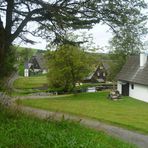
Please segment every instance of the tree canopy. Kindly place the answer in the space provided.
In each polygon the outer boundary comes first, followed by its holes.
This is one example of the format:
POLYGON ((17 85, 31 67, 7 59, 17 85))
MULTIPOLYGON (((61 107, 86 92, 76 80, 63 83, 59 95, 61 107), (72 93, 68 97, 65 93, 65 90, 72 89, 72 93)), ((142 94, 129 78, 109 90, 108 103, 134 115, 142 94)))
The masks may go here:
POLYGON ((47 37, 51 37, 48 32, 51 31, 55 36, 55 41, 58 42, 60 38, 66 29, 80 29, 85 28, 90 29, 95 24, 101 22, 108 24, 114 31, 127 23, 128 20, 131 20, 131 25, 133 25, 132 22, 134 18, 138 21, 143 17, 140 11, 141 9, 146 7, 146 6, 143 0, 139 1, 139 0, 111 0, 113 1, 107 0, 93 0, 89 1, 85 0, 54 0, 50 1, 40 0, 1 0, 0 5, 0 11, 4 14, 1 16, 4 16, 6 21, 5 30, 9 39, 10 44, 18 37, 25 41, 30 41, 24 36, 26 32, 29 32, 28 28, 26 26, 28 22, 37 22, 39 31, 30 32, 32 34, 40 34, 41 36, 45 35, 47 37))
MULTIPOLYGON (((36 36, 40 36, 52 41, 55 43, 58 43, 64 40, 64 35, 67 30, 71 29, 88 29, 92 28, 94 24, 99 23, 104 23, 110 26, 114 33, 119 31, 121 27, 126 26, 129 19, 131 21, 130 25, 135 26, 140 22, 141 18, 143 21, 144 17, 141 13, 141 9, 146 8, 146 5, 143 0, 111 0, 113 1, 107 0, 90 0, 92 1, 84 0, 25 0, 0 0, 0 29, 3 33, 2 37, 6 40, 0 43, 1 52, 0 53, 0 69, 4 69, 4 65, 8 62, 3 62, 9 58, 10 50, 9 48, 15 39, 19 38, 23 41, 33 43, 31 40, 26 38, 26 33, 32 34, 36 36), (36 30, 33 25, 31 32, 27 27, 30 22, 37 22, 38 26, 36 30), (134 22, 131 20, 137 20, 134 22)), ((8 70, 7 70, 2 74, 5 75, 8 70)))
POLYGON ((48 53, 46 56, 49 58, 48 63, 48 67, 49 71, 48 73, 49 87, 52 88, 58 88, 64 91, 71 91, 74 89, 77 82, 81 82, 84 77, 87 76, 88 73, 90 68, 89 63, 87 56, 87 54, 81 49, 77 46, 68 45, 67 43, 67 45, 63 45, 58 47, 56 51, 48 51, 48 53))
POLYGON ((113 79, 114 79, 117 74, 121 69, 124 64, 125 64, 127 57, 140 53, 143 49, 143 46, 144 42, 142 42, 143 38, 148 32, 147 28, 144 27, 146 22, 146 17, 144 16, 145 17, 134 18, 132 19, 129 17, 124 25, 125 26, 119 27, 121 28, 117 30, 119 31, 115 34, 114 35, 110 42, 110 50, 111 48, 110 55, 112 56, 110 56, 113 61, 117 61, 116 63, 111 66, 110 78, 113 79))

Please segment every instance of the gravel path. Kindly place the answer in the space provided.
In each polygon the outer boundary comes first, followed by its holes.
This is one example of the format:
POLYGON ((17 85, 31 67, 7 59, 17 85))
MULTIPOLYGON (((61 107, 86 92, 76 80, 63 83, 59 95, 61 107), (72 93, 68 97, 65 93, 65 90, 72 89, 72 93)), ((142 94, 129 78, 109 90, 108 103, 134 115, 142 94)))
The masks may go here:
POLYGON ((90 128, 92 128, 99 131, 103 131, 108 134, 121 139, 127 142, 132 143, 136 145, 140 148, 148 148, 148 135, 145 135, 131 131, 118 127, 110 125, 108 125, 104 123, 100 122, 96 120, 83 117, 75 116, 77 115, 72 115, 65 113, 58 112, 54 112, 38 109, 33 108, 29 107, 21 106, 20 109, 21 110, 26 113, 31 114, 38 117, 42 119, 49 118, 51 118, 55 120, 61 120, 64 116, 64 119, 69 120, 80 122, 80 124, 84 125, 90 128))
POLYGON ((12 101, 14 101, 18 99, 22 100, 25 99, 52 99, 64 97, 68 96, 72 96, 72 94, 60 95, 36 95, 32 94, 32 95, 21 96, 17 96, 13 97, 12 101))
POLYGON ((7 87, 12 90, 14 89, 13 86, 14 81, 18 78, 18 73, 17 72, 13 72, 9 78, 6 83, 7 87))

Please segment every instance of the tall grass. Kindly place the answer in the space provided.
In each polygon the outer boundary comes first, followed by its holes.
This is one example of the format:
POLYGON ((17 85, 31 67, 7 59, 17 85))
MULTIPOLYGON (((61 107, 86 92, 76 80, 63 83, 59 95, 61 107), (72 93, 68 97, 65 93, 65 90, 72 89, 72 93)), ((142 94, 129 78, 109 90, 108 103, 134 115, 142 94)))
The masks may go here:
POLYGON ((113 138, 109 136, 102 132, 96 132, 89 129, 87 129, 81 126, 77 123, 73 123, 68 121, 54 122, 56 121, 46 120, 40 120, 36 118, 30 117, 20 113, 13 112, 7 109, 7 110, 0 107, 0 148, 116 148, 134 148, 135 146, 125 143, 119 140, 113 138))

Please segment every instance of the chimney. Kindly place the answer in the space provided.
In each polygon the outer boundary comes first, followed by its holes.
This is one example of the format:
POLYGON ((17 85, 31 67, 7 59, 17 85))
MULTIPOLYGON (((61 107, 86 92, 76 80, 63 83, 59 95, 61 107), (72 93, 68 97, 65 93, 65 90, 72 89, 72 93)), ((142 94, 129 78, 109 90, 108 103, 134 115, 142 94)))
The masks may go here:
POLYGON ((140 67, 144 67, 147 61, 147 54, 143 53, 140 53, 140 67))

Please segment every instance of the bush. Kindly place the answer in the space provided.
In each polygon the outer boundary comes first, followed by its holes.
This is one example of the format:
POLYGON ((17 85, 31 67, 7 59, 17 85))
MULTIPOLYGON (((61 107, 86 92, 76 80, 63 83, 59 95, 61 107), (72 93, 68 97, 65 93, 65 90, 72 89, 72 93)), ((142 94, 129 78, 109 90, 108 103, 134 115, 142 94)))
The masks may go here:
POLYGON ((24 76, 24 65, 22 64, 20 64, 18 69, 18 73, 20 76, 24 76))

